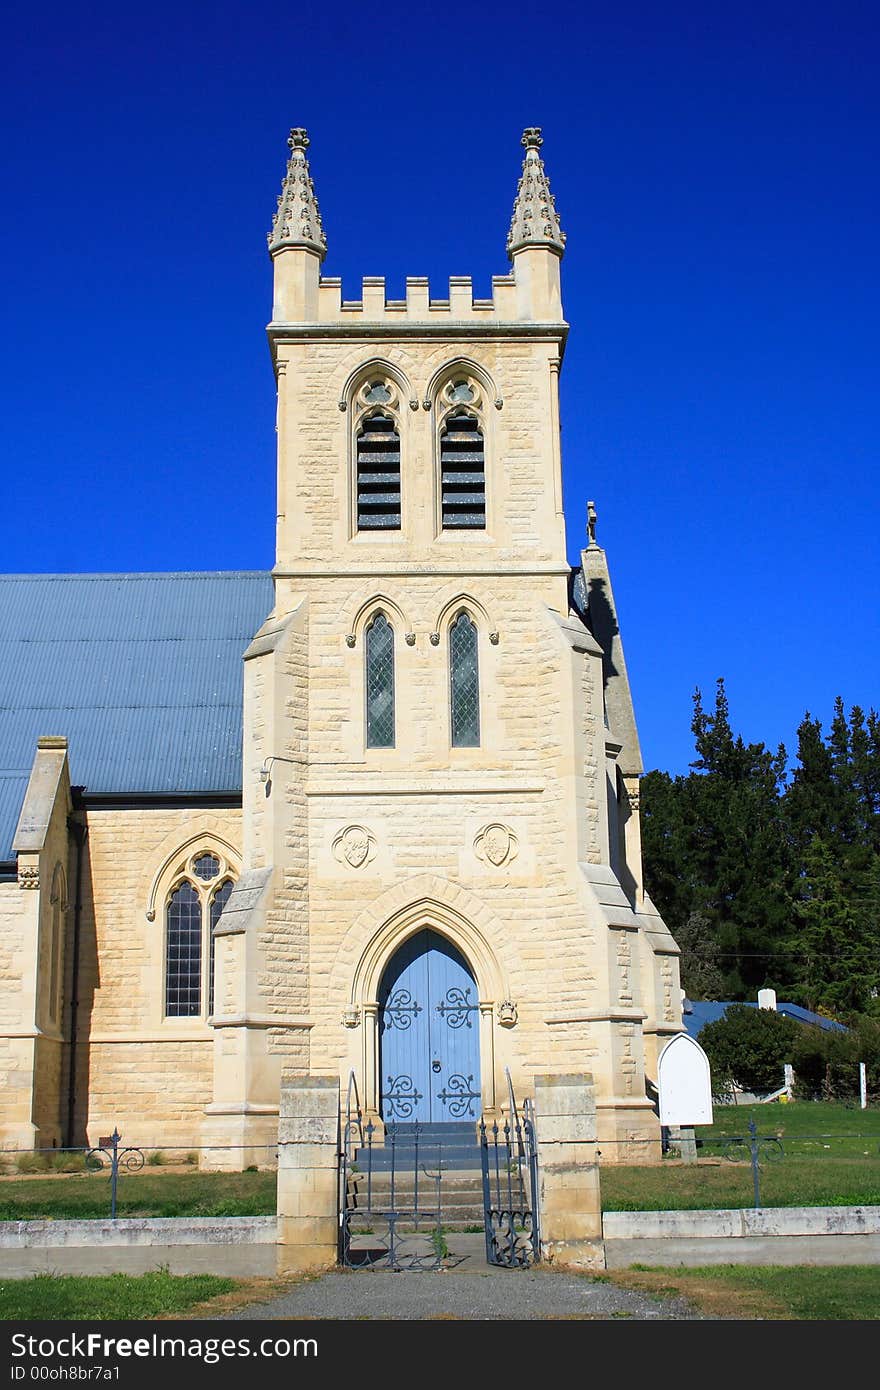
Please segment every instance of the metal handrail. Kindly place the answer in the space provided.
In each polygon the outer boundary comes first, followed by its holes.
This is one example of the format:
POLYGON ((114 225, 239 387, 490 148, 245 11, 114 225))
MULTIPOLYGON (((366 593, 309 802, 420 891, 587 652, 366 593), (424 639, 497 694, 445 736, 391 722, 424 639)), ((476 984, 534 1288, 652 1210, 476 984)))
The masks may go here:
POLYGON ((346 1121, 345 1140, 347 1144, 351 1130, 351 1099, 353 1090, 356 1104, 356 1123, 361 1148, 364 1142, 363 1118, 355 1072, 352 1068, 349 1076, 346 1105, 346 1121))
POLYGON ((515 1098, 515 1094, 512 1085, 512 1081, 509 1067, 505 1067, 505 1074, 507 1083, 510 1107, 511 1122, 517 1126, 519 1122, 519 1117, 515 1098))

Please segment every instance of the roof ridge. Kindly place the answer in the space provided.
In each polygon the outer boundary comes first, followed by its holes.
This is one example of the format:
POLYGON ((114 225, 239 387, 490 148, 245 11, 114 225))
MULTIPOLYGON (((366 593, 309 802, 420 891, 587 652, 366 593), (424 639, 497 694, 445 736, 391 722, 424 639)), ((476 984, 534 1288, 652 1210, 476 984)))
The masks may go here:
POLYGON ((141 572, 121 571, 93 572, 56 572, 4 573, 0 574, 0 580, 68 580, 85 579, 106 580, 129 579, 204 579, 216 578, 271 577, 271 569, 253 570, 187 571, 145 571, 141 572))

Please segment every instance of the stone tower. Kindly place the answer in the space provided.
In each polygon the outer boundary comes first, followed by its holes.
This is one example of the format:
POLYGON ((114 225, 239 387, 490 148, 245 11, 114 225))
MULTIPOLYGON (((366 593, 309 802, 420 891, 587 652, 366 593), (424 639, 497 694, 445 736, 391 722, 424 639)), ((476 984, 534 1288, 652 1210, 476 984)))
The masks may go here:
POLYGON ((537 1072, 592 1072, 605 1159, 647 1157, 660 1129, 649 1095, 659 1045, 681 1028, 676 947, 642 889, 638 820, 639 750, 605 557, 592 536, 574 577, 566 559, 557 385, 567 332, 559 285, 564 239, 542 160, 540 130, 529 128, 507 246, 512 271, 493 279, 491 299, 474 298, 469 276, 453 276, 444 298, 433 299, 426 278, 407 278, 405 300, 389 300, 382 277, 364 277, 360 300, 343 300, 340 279, 321 275, 327 246, 301 128, 291 131, 289 163, 269 240, 275 287, 269 338, 277 380, 278 487, 275 610, 245 653, 243 870, 217 930, 213 1101, 207 1111, 206 1142, 257 1146, 274 1142, 282 1071, 355 1077, 361 1102, 375 1122, 468 1119, 500 1114, 507 1104, 506 1068, 521 1098, 537 1072))

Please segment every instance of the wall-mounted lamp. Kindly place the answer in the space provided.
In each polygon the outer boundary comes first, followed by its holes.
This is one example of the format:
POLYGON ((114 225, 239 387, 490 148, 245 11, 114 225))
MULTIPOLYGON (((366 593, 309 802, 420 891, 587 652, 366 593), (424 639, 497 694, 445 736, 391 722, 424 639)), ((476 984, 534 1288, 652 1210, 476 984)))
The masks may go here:
POLYGON ((259 776, 261 783, 265 784, 266 788, 266 796, 270 794, 272 784, 271 779, 271 766, 276 761, 280 761, 288 763, 295 763, 299 761, 298 759, 285 757, 278 755, 272 755, 265 759, 259 770, 259 776))

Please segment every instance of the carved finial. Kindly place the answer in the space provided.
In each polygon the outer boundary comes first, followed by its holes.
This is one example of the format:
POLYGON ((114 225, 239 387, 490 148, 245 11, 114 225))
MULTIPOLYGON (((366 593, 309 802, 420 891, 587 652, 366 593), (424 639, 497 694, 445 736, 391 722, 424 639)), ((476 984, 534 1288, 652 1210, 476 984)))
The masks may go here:
POLYGON ((304 247, 317 253, 323 261, 327 245, 313 183, 305 153, 310 143, 306 129, 298 127, 291 130, 288 141, 291 152, 271 232, 267 238, 271 254, 288 247, 304 247))
POLYGON ((521 140, 525 153, 507 244, 508 255, 512 259, 515 252, 530 246, 543 246, 562 256, 566 238, 560 227, 558 215, 539 151, 543 141, 540 127, 529 127, 524 130, 521 140))
POLYGON ((587 508, 587 526, 589 545, 597 545, 596 538, 597 512, 594 501, 588 499, 587 508))

